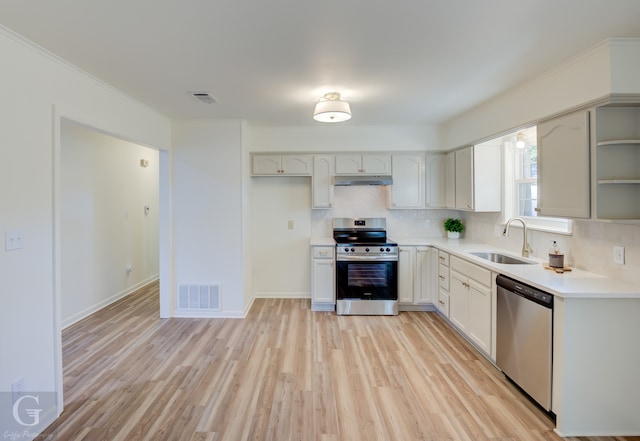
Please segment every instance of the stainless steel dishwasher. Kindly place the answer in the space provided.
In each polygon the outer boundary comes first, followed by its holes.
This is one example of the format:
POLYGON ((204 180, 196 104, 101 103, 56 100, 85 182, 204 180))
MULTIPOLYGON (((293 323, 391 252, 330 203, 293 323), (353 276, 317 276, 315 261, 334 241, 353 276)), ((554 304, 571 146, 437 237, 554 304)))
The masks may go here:
POLYGON ((553 295, 499 274, 496 279, 497 285, 497 328, 496 363, 503 373, 515 383, 547 411, 551 411, 552 373, 553 309, 553 295))

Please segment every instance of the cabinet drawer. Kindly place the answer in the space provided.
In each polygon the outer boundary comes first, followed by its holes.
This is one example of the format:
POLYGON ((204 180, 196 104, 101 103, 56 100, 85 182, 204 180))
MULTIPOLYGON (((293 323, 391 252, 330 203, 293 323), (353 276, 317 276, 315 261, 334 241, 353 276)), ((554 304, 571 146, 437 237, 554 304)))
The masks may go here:
POLYGON ((449 268, 443 264, 441 262, 439 265, 438 276, 439 286, 443 288, 444 289, 449 290, 449 268))
POLYGON ((332 259, 334 258, 334 254, 335 248, 333 247, 324 247, 318 246, 320 247, 313 247, 313 258, 321 258, 332 259))
POLYGON ((450 314, 449 313, 449 294, 441 289, 438 293, 437 308, 441 311, 444 316, 448 318, 450 314))
POLYGON ((440 263, 446 266, 449 266, 450 259, 449 254, 440 250, 438 252, 438 258, 440 263))
POLYGON ((488 287, 491 287, 491 271, 462 259, 453 256, 450 260, 450 264, 451 270, 454 270, 479 283, 488 287))

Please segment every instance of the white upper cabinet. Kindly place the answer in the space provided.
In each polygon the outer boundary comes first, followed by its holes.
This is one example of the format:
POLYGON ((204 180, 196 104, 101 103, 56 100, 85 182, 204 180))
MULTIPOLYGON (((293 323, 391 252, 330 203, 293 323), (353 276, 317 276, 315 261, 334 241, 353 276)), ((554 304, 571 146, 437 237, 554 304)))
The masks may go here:
POLYGON ((537 211, 540 216, 550 216, 574 218, 590 218, 590 159, 589 111, 579 111, 548 120, 541 123, 537 126, 538 142, 538 206, 537 211))
POLYGON ((391 154, 340 154, 336 156, 336 167, 335 171, 336 175, 357 175, 361 174, 372 175, 387 175, 391 173, 391 154))
POLYGON ((416 209, 425 208, 425 154, 394 154, 392 157, 392 172, 393 184, 390 188, 389 195, 389 209, 416 209))
POLYGON ((335 165, 335 159, 334 155, 315 155, 313 159, 312 192, 312 208, 317 209, 327 209, 332 207, 334 186, 332 180, 333 180, 335 165))
POLYGON ((302 176, 310 176, 312 171, 312 155, 298 154, 261 154, 257 153, 252 155, 252 175, 279 175, 302 176))
MULTIPOLYGON (((467 210, 479 212, 496 212, 501 210, 501 180, 502 174, 500 146, 470 146, 455 151, 455 208, 461 210, 467 210)), ((447 184, 451 180, 447 175, 447 184)))
POLYGON ((427 153, 425 165, 426 181, 425 204, 426 208, 445 208, 446 204, 446 184, 447 156, 443 153, 427 153))
POLYGON ((445 159, 445 204, 446 208, 456 209, 456 193, 455 178, 456 174, 455 163, 455 152, 453 151, 447 153, 445 159))

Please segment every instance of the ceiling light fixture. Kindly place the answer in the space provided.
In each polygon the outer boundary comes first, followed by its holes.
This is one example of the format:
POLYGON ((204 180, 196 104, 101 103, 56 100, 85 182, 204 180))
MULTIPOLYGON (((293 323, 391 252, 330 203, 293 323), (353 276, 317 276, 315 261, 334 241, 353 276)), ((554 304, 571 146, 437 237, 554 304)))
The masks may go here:
POLYGON ((351 117, 351 112, 349 103, 341 100, 341 95, 337 92, 331 92, 326 94, 321 98, 319 99, 315 106, 313 117, 315 121, 324 122, 341 122, 349 120, 351 117))
POLYGON ((522 132, 520 132, 517 134, 516 141, 516 147, 521 149, 525 147, 525 145, 524 136, 522 132))

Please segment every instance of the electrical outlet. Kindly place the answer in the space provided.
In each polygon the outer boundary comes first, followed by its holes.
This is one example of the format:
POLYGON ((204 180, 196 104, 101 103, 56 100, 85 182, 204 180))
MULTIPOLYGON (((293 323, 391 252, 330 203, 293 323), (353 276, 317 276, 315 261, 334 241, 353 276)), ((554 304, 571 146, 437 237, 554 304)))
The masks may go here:
POLYGON ((11 384, 12 402, 15 403, 24 393, 24 379, 25 378, 21 377, 15 381, 11 384))
POLYGON ((132 265, 127 265, 126 270, 127 274, 131 274, 129 273, 133 272, 133 268, 132 265))
POLYGON ((21 230, 14 230, 5 232, 5 251, 9 251, 21 249, 23 248, 23 234, 21 230))
POLYGON ((625 263, 625 248, 622 246, 614 246, 613 249, 613 262, 617 264, 624 265, 625 263))

